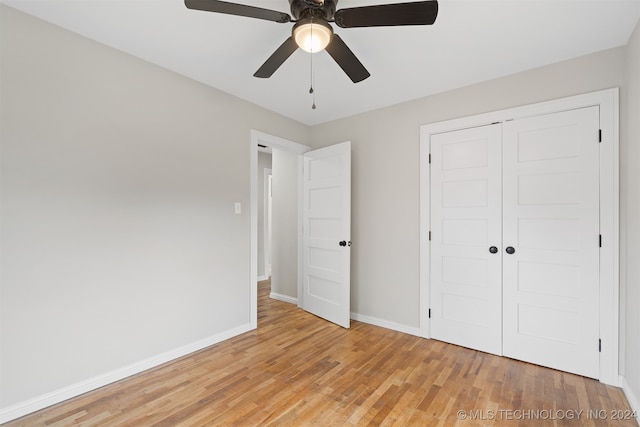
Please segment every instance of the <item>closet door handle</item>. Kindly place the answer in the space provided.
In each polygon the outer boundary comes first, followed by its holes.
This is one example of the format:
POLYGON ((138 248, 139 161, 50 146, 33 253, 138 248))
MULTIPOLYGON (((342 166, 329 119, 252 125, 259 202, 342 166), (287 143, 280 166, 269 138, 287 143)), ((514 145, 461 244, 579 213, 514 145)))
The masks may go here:
POLYGON ((509 253, 510 255, 515 253, 515 249, 513 247, 509 246, 505 249, 508 255, 509 253))
POLYGON ((493 254, 496 254, 498 252, 498 248, 496 246, 492 246, 489 248, 489 252, 493 254))

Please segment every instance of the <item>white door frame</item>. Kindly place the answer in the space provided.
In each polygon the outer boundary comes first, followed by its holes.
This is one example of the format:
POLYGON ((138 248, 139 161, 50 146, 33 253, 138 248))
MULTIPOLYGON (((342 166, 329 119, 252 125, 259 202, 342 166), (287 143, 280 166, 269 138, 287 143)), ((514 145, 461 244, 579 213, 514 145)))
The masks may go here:
POLYGON ((420 332, 423 337, 430 338, 428 310, 430 306, 429 295, 430 248, 429 241, 430 209, 430 172, 429 159, 430 135, 439 133, 479 126, 521 118, 541 115, 592 106, 600 106, 600 126, 602 134, 602 142, 600 146, 600 231, 602 235, 602 246, 600 252, 600 315, 599 320, 602 349, 600 356, 600 381, 606 384, 619 386, 618 364, 619 342, 619 183, 619 88, 612 88, 604 90, 540 103, 424 125, 420 129, 420 332))
MULTIPOLYGON (((257 197, 258 191, 258 145, 264 145, 268 147, 285 150, 300 155, 307 151, 311 151, 310 147, 285 139, 252 129, 250 133, 250 241, 250 281, 249 285, 250 293, 250 325, 251 329, 257 328, 257 246, 258 223, 257 212, 258 202, 257 197)), ((301 306, 301 299, 302 271, 300 250, 298 250, 298 306, 301 306)), ((299 155, 298 167, 299 197, 302 198, 302 157, 299 155)), ((298 248, 302 247, 301 241, 302 237, 301 204, 299 204, 298 221, 298 248)))

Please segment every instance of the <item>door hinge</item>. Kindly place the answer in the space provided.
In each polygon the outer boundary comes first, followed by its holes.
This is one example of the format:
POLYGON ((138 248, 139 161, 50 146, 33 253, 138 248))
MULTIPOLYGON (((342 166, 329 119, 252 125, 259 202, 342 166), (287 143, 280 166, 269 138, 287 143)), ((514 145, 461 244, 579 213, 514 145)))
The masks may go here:
POLYGON ((429 153, 428 156, 428 163, 431 164, 431 153, 429 153))
POLYGON ((599 247, 602 247, 602 236, 600 233, 599 238, 599 247))
POLYGON ((428 317, 430 320, 431 316, 431 310, 429 307, 428 312, 428 317))
POLYGON ((428 236, 428 240, 431 241, 431 231, 429 231, 428 236))
POLYGON ((599 129, 599 136, 598 136, 600 144, 602 141, 602 131, 603 130, 599 129))
POLYGON ((603 340, 599 339, 598 348, 599 348, 599 352, 602 352, 602 341, 603 340))

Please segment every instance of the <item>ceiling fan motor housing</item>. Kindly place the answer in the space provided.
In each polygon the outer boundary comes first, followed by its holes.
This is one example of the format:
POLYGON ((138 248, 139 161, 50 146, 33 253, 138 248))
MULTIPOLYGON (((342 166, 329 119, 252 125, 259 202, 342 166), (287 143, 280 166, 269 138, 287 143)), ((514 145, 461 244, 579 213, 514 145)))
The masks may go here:
POLYGON ((307 18, 322 19, 326 21, 329 21, 333 19, 336 10, 337 0, 289 0, 292 15, 295 20, 307 18))

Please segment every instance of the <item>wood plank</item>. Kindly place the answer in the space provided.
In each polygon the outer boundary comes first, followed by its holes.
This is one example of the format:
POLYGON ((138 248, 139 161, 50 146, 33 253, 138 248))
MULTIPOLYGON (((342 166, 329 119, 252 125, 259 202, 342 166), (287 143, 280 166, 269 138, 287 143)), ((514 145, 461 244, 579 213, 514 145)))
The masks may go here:
POLYGON ((292 305, 269 298, 270 282, 259 284, 258 329, 105 387, 8 423, 2 427, 29 426, 199 426, 205 425, 272 426, 340 425, 451 426, 507 425, 522 426, 638 426, 633 419, 619 421, 589 418, 589 412, 609 415, 614 410, 631 410, 622 391, 594 380, 440 342, 421 338, 354 321, 350 329, 344 329, 305 312, 292 305), (556 415, 583 410, 580 420, 561 420, 556 415), (534 420, 545 413, 553 418, 534 420), (457 411, 464 411, 467 418, 462 420, 457 411))

